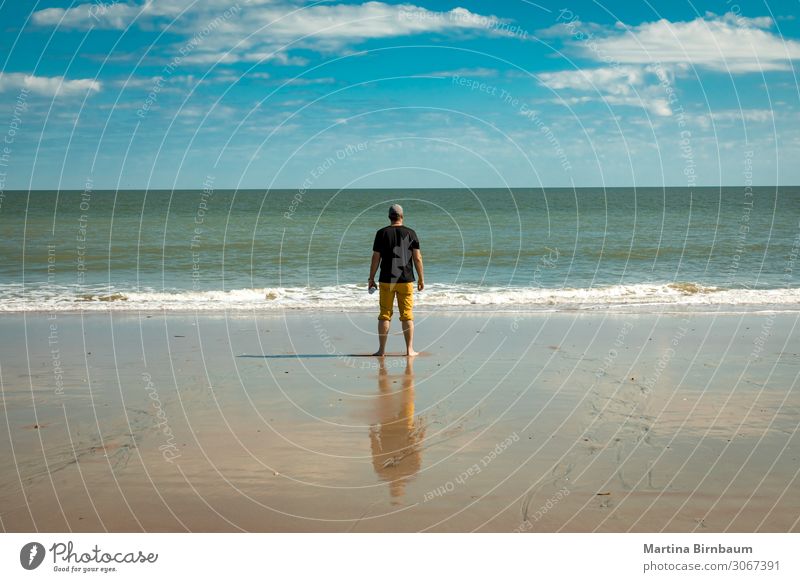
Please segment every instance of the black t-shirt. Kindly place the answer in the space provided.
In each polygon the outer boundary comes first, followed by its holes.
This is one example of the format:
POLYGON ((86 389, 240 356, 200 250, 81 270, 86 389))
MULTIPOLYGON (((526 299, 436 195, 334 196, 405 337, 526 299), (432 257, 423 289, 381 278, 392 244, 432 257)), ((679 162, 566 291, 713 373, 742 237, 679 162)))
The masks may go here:
POLYGON ((387 226, 377 231, 374 240, 373 251, 381 253, 379 282, 392 283, 405 283, 415 281, 412 258, 412 250, 420 248, 419 240, 414 230, 403 226, 387 226))

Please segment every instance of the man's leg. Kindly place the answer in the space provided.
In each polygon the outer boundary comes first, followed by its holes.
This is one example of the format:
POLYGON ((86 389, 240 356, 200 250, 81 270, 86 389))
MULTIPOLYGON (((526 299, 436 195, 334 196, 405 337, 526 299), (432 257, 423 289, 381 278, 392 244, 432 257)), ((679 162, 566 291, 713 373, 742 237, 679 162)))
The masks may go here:
POLYGON ((393 311, 394 295, 394 290, 388 284, 380 282, 379 285, 379 299, 380 311, 378 324, 379 350, 372 355, 377 356, 383 356, 385 352, 385 348, 390 327, 390 323, 393 311))
POLYGON ((379 349, 377 352, 372 355, 377 356, 383 356, 385 352, 385 347, 387 340, 388 334, 390 327, 390 321, 383 320, 379 320, 378 323, 379 349))
POLYGON ((418 352, 414 351, 413 346, 414 324, 413 320, 406 320, 402 322, 403 332, 405 340, 406 346, 406 355, 411 356, 418 355, 418 352))
POLYGON ((414 327, 413 318, 413 283, 406 283, 399 289, 397 294, 398 308, 400 315, 406 347, 406 355, 411 356, 418 355, 413 346, 414 327))

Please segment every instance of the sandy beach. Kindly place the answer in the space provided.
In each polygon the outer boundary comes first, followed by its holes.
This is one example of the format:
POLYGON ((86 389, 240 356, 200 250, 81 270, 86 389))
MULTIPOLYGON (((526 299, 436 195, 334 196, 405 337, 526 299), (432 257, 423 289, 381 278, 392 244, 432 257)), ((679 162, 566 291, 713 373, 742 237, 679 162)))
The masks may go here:
MULTIPOLYGON (((374 313, 333 313, 266 315, 103 313, 13 314, 0 317, 0 372, 3 414, 0 435, 0 518, 4 531, 498 531, 673 531, 798 531, 800 515, 800 398, 796 386, 800 357, 796 313, 592 313, 418 313, 417 348, 425 351, 411 362, 397 354, 380 360, 361 356, 374 349, 374 313)), ((402 337, 392 335, 388 347, 393 354, 401 349, 402 337)))

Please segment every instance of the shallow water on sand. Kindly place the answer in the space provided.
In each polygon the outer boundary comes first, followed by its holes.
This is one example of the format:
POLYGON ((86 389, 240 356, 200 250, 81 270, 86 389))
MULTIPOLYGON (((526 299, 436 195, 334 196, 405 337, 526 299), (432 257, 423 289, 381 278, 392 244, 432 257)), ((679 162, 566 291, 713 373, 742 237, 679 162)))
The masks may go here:
MULTIPOLYGON (((357 313, 254 317, 113 315, 7 316, 0 319, 4 430, 0 430, 0 516, 9 531, 184 531, 797 531, 800 510, 797 479, 800 407, 795 385, 799 360, 795 315, 614 315, 597 313, 483 316, 429 315, 417 322, 417 345, 427 353, 414 359, 352 357, 374 342, 374 317, 357 313)), ((402 339, 392 335, 388 349, 399 349, 402 339)))

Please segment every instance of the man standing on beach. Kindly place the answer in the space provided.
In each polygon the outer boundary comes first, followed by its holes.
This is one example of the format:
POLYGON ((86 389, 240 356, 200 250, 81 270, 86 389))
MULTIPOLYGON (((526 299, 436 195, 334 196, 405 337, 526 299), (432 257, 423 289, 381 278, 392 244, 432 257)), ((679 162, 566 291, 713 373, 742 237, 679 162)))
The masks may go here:
POLYGON ((424 289, 423 266, 419 240, 414 230, 403 225, 403 209, 399 204, 393 204, 389 209, 390 225, 377 231, 375 236, 368 285, 370 290, 377 287, 374 278, 380 264, 379 290, 380 294, 380 312, 378 320, 379 350, 373 355, 382 357, 385 353, 385 348, 396 295, 406 346, 406 354, 411 357, 418 354, 413 348, 413 299, 414 267, 418 276, 417 287, 420 292, 424 289))

